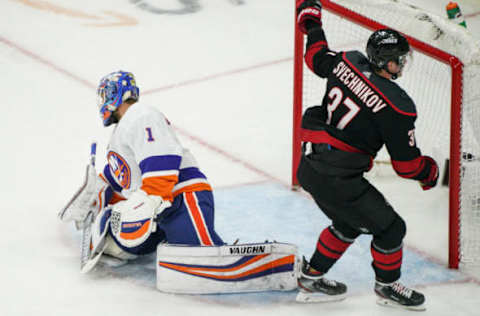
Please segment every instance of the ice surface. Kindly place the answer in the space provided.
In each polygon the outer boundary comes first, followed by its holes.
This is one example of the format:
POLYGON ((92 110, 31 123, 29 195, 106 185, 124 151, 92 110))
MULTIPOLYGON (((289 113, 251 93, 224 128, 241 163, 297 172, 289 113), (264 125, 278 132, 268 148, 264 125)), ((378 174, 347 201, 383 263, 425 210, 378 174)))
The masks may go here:
MULTIPOLYGON (((216 225, 224 240, 259 241, 270 239, 298 244, 301 253, 310 256, 319 233, 327 222, 306 194, 289 190, 290 169, 293 33, 293 0, 253 0, 237 1, 217 0, 121 1, 12 0, 0 2, 1 18, 0 50, 2 110, 0 117, 3 179, 0 184, 2 208, 0 315, 246 315, 405 315, 405 311, 380 308, 374 302, 368 236, 362 237, 332 270, 331 275, 350 285, 351 296, 343 302, 332 304, 298 304, 293 301, 294 293, 259 293, 234 295, 178 296, 155 291, 153 255, 139 259, 134 264, 116 269, 100 268, 88 275, 79 274, 79 235, 73 228, 58 221, 56 214, 81 183, 91 140, 98 139, 100 158, 111 130, 102 128, 95 104, 95 88, 100 77, 114 70, 123 69, 134 72, 142 92, 141 100, 159 107, 175 125, 183 143, 192 150, 214 187, 217 206, 216 225), (146 11, 147 4, 164 10, 146 11)), ((479 282, 464 272, 447 270, 447 191, 441 188, 422 193, 416 184, 403 180, 379 179, 375 182, 408 223, 403 281, 425 292, 428 305, 426 315, 478 315, 480 291, 479 282)), ((473 35, 480 36, 480 4, 472 0, 459 1, 473 35)), ((445 5, 432 0, 408 1, 441 13, 445 5)))

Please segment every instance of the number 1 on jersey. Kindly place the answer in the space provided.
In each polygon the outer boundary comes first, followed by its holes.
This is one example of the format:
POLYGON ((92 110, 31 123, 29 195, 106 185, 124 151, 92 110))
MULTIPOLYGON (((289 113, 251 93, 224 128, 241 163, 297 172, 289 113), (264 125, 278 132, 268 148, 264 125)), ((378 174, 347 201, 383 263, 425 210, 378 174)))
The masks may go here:
POLYGON ((154 141, 153 134, 152 136, 152 131, 150 127, 146 127, 145 129, 147 133, 147 141, 150 142, 154 141))
MULTIPOLYGON (((352 100, 348 96, 343 100, 343 104, 349 109, 347 113, 342 116, 336 126, 338 129, 343 130, 351 121, 358 113, 360 111, 360 107, 352 100)), ((338 107, 342 101, 343 97, 343 93, 341 89, 337 87, 333 87, 328 94, 328 95, 332 102, 327 105, 327 109, 328 115, 326 123, 330 125, 332 118, 333 113, 338 107)))

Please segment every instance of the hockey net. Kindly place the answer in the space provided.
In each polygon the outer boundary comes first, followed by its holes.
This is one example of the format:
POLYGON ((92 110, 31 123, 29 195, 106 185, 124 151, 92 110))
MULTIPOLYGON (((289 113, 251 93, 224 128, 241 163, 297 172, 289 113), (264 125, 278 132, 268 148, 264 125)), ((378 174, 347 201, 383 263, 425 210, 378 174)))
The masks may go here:
MULTIPOLYGON (((462 263, 475 266, 480 265, 480 90, 477 85, 480 80, 480 46, 466 29, 451 22, 444 18, 394 0, 323 0, 322 20, 329 45, 335 51, 357 50, 365 53, 366 43, 373 30, 386 27, 394 28, 406 35, 413 50, 413 62, 406 74, 396 81, 410 95, 416 104, 419 115, 416 124, 416 140, 423 153, 433 156, 440 165, 441 170, 448 170, 449 184, 449 210, 450 214, 449 233, 449 267, 456 268, 462 263)), ((293 133, 292 185, 298 185, 295 173, 299 162, 301 143, 300 126, 302 113, 309 106, 321 104, 326 82, 312 73, 303 62, 305 40, 303 35, 295 28, 294 112, 293 133)), ((382 149, 376 158, 375 170, 388 170, 393 174, 386 151, 382 149)))

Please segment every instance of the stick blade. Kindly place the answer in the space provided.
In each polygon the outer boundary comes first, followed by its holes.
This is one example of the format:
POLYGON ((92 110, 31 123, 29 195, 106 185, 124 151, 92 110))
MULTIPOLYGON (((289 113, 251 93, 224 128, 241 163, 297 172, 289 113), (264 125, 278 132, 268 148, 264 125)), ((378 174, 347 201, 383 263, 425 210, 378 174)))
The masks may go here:
POLYGON ((92 252, 92 245, 91 243, 92 233, 93 213, 94 212, 90 211, 84 221, 83 224, 82 238, 81 245, 81 254, 80 258, 81 268, 82 273, 84 273, 83 271, 85 267, 90 259, 92 252))

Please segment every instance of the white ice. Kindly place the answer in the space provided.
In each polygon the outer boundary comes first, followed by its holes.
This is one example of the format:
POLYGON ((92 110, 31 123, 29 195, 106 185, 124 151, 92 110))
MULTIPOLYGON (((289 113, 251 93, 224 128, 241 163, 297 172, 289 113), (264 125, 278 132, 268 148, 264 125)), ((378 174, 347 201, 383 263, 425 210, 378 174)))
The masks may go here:
MULTIPOLYGON (((341 303, 297 305, 290 292, 241 295, 197 296, 168 295, 157 291, 154 284, 154 264, 149 257, 130 268, 121 270, 103 269, 88 275, 80 275, 78 233, 57 219, 56 214, 81 183, 91 140, 98 140, 100 158, 111 130, 103 128, 97 112, 95 90, 99 78, 112 71, 122 69, 133 72, 142 91, 141 101, 158 106, 174 124, 183 143, 192 150, 214 187, 217 199, 217 229, 226 240, 262 241, 265 237, 298 244, 300 251, 309 257, 325 220, 306 194, 290 191, 293 46, 294 0, 216 0, 164 1, 90 0, 78 1, 56 0, 3 0, 0 4, 1 113, 0 118, 3 176, 0 185, 2 232, 0 236, 0 315, 208 315, 212 316, 237 315, 405 315, 406 311, 381 308, 375 304, 367 241, 362 241, 342 263, 332 269, 332 274, 350 284, 353 294, 341 303), (165 9, 154 14, 144 9, 148 6, 165 9), (169 14, 164 10, 182 11, 186 14, 169 14), (356 272, 351 269, 361 265, 356 272)), ((423 193, 414 182, 398 179, 379 179, 374 181, 407 222, 406 248, 412 254, 405 257, 407 273, 432 283, 406 278, 407 282, 417 286, 427 297, 427 311, 422 315, 478 315, 480 308, 480 282, 465 271, 447 271, 448 221, 446 190, 442 187, 423 193)), ((470 31, 480 38, 480 2, 473 0, 459 0, 470 31)), ((425 0, 404 0, 443 15, 447 1, 425 0)))

